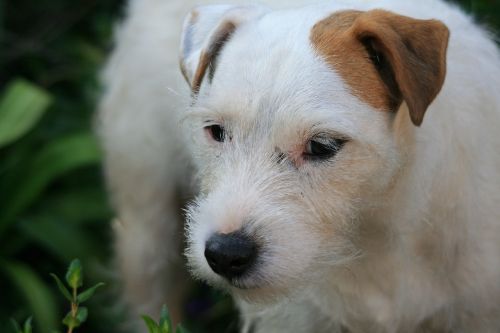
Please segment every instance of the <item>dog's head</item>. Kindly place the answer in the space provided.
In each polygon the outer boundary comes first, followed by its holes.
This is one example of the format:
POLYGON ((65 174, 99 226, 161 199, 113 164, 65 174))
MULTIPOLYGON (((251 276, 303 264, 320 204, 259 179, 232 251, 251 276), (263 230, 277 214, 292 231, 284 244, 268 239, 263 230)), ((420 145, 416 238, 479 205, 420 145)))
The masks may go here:
POLYGON ((181 47, 181 69, 192 90, 193 101, 186 117, 192 146, 193 158, 199 172, 200 194, 188 211, 188 260, 195 275, 214 284, 228 287, 237 294, 255 299, 285 293, 305 281, 313 283, 316 273, 340 265, 357 254, 357 227, 362 216, 379 203, 392 186, 412 148, 412 134, 422 122, 427 108, 439 92, 444 80, 448 30, 440 21, 418 20, 381 10, 326 12, 312 7, 302 10, 274 12, 259 6, 207 6, 194 9, 185 21, 181 47))

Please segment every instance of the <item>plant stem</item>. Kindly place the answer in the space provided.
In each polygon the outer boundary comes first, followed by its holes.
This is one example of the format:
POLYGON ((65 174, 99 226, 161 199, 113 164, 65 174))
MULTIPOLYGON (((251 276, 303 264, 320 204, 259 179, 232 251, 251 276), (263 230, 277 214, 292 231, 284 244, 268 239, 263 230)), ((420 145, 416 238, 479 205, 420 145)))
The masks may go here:
MULTIPOLYGON (((71 314, 72 318, 76 318, 77 310, 78 312, 77 294, 77 290, 76 288, 72 288, 72 293, 73 299, 71 303, 71 314)), ((73 327, 69 325, 67 333, 72 333, 73 331, 73 327)))

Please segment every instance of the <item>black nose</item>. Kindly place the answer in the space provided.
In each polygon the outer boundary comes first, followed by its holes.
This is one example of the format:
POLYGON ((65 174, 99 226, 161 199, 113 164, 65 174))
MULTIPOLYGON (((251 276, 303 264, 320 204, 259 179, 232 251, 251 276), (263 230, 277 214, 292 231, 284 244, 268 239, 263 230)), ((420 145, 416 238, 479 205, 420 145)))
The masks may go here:
POLYGON ((215 234, 210 237, 206 243, 205 252, 205 256, 209 265, 214 272, 228 279, 239 277, 249 270, 256 260, 258 250, 255 242, 248 236, 241 232, 235 232, 227 234, 215 234))

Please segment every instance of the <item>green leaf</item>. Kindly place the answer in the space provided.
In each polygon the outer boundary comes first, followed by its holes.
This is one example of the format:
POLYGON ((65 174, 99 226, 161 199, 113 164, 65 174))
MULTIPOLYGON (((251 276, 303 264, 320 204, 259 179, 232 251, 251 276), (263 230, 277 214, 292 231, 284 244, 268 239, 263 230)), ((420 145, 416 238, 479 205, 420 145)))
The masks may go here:
POLYGON ((11 322, 13 327, 14 327, 15 333, 23 333, 21 328, 19 324, 15 319, 11 318, 11 322))
MULTIPOLYGON (((95 137, 89 133, 73 135, 59 139, 43 147, 32 159, 22 162, 30 167, 25 172, 24 177, 14 184, 10 186, 9 195, 3 198, 2 209, 0 212, 0 234, 6 230, 15 220, 17 216, 21 213, 38 198, 49 184, 66 173, 80 167, 99 164, 100 158, 100 152, 95 137)), ((5 178, 8 179, 11 175, 6 173, 5 178)), ((14 175, 11 176, 15 178, 15 170, 13 170, 14 175)))
POLYGON ((9 84, 0 102, 0 148, 14 141, 22 136, 35 126, 46 110, 51 102, 51 97, 47 92, 42 89, 23 79, 17 79, 9 84))
POLYGON ((103 220, 110 220, 113 216, 112 211, 108 204, 108 198, 105 189, 93 183, 88 185, 79 183, 79 185, 69 189, 53 190, 37 200, 35 210, 34 217, 37 217, 41 213, 50 214, 52 218, 59 220, 63 220, 72 225, 80 225, 85 224, 86 227, 91 223, 102 223, 103 220))
POLYGON ((150 317, 146 315, 143 315, 142 318, 144 321, 148 329, 148 332, 151 333, 160 333, 160 329, 157 323, 150 317))
POLYGON ((189 333, 189 331, 180 324, 179 324, 176 329, 176 333, 189 333))
POLYGON ((62 282, 55 274, 51 273, 50 275, 54 278, 60 291, 68 301, 72 302, 72 297, 69 291, 64 285, 62 282))
POLYGON ((38 333, 50 333, 53 328, 57 326, 57 314, 56 303, 50 289, 38 276, 30 267, 22 263, 2 261, 0 264, 0 269, 3 269, 11 284, 17 288, 30 308, 30 312, 34 314, 38 329, 38 333))
POLYGON ((62 322, 64 325, 71 329, 79 327, 81 323, 80 322, 77 318, 73 317, 71 311, 67 313, 62 322))
POLYGON ((88 309, 85 307, 79 307, 77 311, 76 317, 80 324, 85 322, 88 316, 88 309))
POLYGON ((83 285, 83 276, 82 267, 81 263, 79 259, 74 259, 70 264, 70 265, 66 274, 66 281, 71 288, 76 289, 83 285))
POLYGON ((163 305, 161 310, 160 317, 159 328, 160 326, 160 333, 168 333, 172 332, 172 325, 169 313, 167 308, 166 305, 163 305))
POLYGON ((25 321, 24 326, 24 328, 23 333, 32 333, 32 317, 30 317, 25 321))
POLYGON ((78 295, 77 298, 78 303, 82 303, 86 301, 91 297, 92 297, 96 290, 100 287, 105 285, 105 284, 101 282, 97 284, 90 288, 89 288, 78 295))
POLYGON ((72 225, 70 221, 64 220, 60 220, 46 212, 22 220, 18 225, 23 234, 24 238, 31 242, 35 243, 43 248, 59 259, 63 262, 68 262, 83 253, 88 257, 98 258, 102 253, 102 244, 87 230, 80 226, 72 225))

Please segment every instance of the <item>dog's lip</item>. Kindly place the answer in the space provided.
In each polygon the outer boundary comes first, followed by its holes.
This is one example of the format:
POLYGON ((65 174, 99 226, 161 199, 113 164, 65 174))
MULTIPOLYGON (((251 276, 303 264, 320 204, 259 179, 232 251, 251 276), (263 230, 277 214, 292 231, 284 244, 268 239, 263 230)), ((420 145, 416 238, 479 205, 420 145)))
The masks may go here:
POLYGON ((240 280, 240 279, 235 278, 228 281, 231 286, 238 289, 243 290, 257 289, 259 287, 255 284, 252 284, 246 283, 240 280))
POLYGON ((258 289, 262 287, 262 284, 257 281, 247 281, 251 278, 244 277, 244 278, 239 277, 241 278, 233 278, 229 280, 225 280, 230 284, 230 286, 240 290, 249 290, 258 289))

